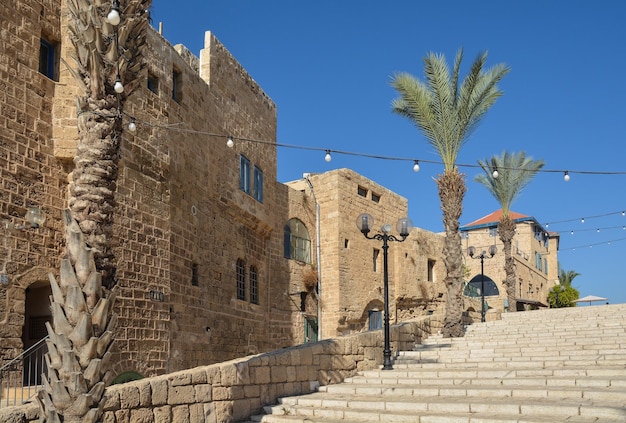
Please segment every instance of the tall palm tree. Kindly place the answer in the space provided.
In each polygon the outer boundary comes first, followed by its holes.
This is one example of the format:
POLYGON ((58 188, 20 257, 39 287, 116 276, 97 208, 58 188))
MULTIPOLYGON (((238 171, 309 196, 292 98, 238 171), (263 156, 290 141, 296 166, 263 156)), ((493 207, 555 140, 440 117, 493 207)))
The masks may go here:
POLYGON ((461 292, 463 277, 461 239, 459 231, 459 221, 462 211, 462 202, 466 191, 465 178, 458 170, 456 162, 459 151, 489 109, 502 94, 497 85, 510 69, 506 65, 500 64, 488 69, 484 69, 488 52, 482 52, 472 64, 467 76, 460 83, 460 69, 463 53, 461 48, 457 53, 451 75, 449 67, 443 55, 431 53, 424 58, 425 81, 421 81, 406 73, 399 73, 393 76, 391 83, 400 96, 392 102, 393 112, 410 119, 425 136, 430 144, 442 158, 445 170, 436 178, 443 215, 443 221, 446 234, 443 253, 447 274, 445 280, 447 288, 447 299, 446 314, 442 333, 448 337, 458 337, 463 336, 461 300, 461 292))
POLYGON ((146 37, 151 0, 67 0, 68 27, 72 50, 72 65, 65 63, 72 74, 79 90, 77 101, 79 138, 70 185, 69 210, 64 211, 67 256, 61 262, 59 283, 51 274, 53 324, 47 326, 49 337, 47 354, 48 374, 43 377, 44 389, 38 393, 40 421, 57 422, 97 422, 102 414, 105 388, 113 378, 110 369, 110 350, 116 318, 113 312, 114 296, 111 291, 115 284, 115 267, 111 245, 111 240, 117 178, 123 127, 124 106, 128 97, 141 83, 144 64, 142 52, 146 37))
POLYGON ((503 244, 503 248, 505 259, 505 270, 506 278, 505 283, 508 300, 508 311, 512 312, 517 310, 515 291, 516 272, 514 260, 512 254, 512 240, 515 234, 516 225, 510 216, 511 206, 531 180, 544 165, 542 160, 534 160, 526 156, 525 152, 511 153, 505 151, 499 156, 492 156, 491 159, 479 160, 478 163, 485 173, 476 176, 474 180, 485 186, 499 203, 502 210, 502 214, 498 226, 498 235, 503 244))

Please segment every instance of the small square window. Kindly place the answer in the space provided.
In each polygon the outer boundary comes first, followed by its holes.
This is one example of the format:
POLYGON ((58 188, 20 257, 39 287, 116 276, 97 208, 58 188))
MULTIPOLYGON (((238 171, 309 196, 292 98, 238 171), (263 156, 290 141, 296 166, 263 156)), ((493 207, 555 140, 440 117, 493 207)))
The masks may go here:
POLYGON ((379 203, 381 198, 379 194, 376 194, 372 192, 371 195, 371 200, 376 203, 379 203))
POLYGON ((368 190, 367 189, 360 186, 358 186, 357 191, 358 195, 363 197, 367 197, 368 190))

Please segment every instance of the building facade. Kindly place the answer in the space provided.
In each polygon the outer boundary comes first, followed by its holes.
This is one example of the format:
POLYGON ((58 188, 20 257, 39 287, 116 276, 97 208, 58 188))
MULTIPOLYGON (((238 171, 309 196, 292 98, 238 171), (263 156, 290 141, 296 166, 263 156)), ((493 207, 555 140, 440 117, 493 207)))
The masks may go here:
MULTIPOLYGON (((502 212, 498 210, 460 228, 463 244, 467 281, 470 286, 466 286, 464 293, 466 315, 473 321, 480 320, 481 305, 480 284, 485 282, 485 300, 487 304, 486 318, 496 318, 497 314, 506 311, 508 304, 505 282, 506 276, 504 269, 504 256, 503 245, 499 238, 497 229, 502 212), (469 256, 469 249, 473 246, 476 252, 474 258, 484 251, 487 258, 483 260, 483 273, 480 261, 469 256), (489 249, 492 245, 496 247, 496 254, 490 258, 489 249)), ((540 307, 548 307, 547 298, 550 289, 558 283, 558 255, 559 235, 553 232, 549 232, 533 217, 510 211, 510 216, 516 224, 516 230, 512 243, 512 254, 515 264, 517 281, 515 298, 518 310, 534 309, 540 307)))

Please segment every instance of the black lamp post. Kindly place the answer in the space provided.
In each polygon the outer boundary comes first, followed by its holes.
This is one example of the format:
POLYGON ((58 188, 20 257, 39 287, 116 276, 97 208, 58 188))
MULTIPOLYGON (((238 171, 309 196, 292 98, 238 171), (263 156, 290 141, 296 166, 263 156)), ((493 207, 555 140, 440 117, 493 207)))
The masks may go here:
POLYGON ((475 249, 473 246, 469 246, 468 253, 471 258, 480 259, 481 265, 481 322, 485 322, 485 312, 486 314, 485 305, 485 301, 484 278, 484 259, 493 258, 497 251, 496 245, 491 245, 489 251, 490 257, 486 257, 486 253, 484 250, 478 257, 474 257, 475 253, 475 249))
POLYGON ((388 258, 388 242, 394 241, 399 242, 403 242, 407 238, 412 227, 412 221, 408 218, 402 218, 398 220, 396 227, 401 239, 391 234, 392 224, 384 224, 381 228, 382 233, 377 233, 369 237, 369 233, 374 223, 374 218, 368 214, 360 214, 356 223, 358 228, 367 239, 373 239, 383 241, 383 262, 384 284, 384 345, 383 354, 384 358, 382 370, 393 370, 391 356, 389 318, 388 258))

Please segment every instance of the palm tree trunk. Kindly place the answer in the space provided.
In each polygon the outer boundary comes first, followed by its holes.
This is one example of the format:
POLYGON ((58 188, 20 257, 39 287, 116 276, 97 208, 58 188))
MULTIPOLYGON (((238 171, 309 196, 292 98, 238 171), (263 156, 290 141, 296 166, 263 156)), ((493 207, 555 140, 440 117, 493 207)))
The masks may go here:
POLYGON ((105 399, 105 387, 111 382, 113 375, 109 365, 116 315, 113 311, 114 295, 102 287, 100 273, 96 271, 93 252, 86 247, 83 235, 77 223, 71 216, 69 210, 64 210, 63 216, 66 224, 65 235, 68 254, 61 262, 60 278, 58 283, 53 274, 49 275, 52 291, 51 307, 53 319, 52 325, 46 323, 49 336, 47 341, 48 351, 45 356, 49 374, 42 374, 44 389, 39 391, 37 396, 40 412, 40 422, 59 423, 95 423, 101 417, 105 399))
POLYGON ((443 253, 447 274, 445 281, 448 295, 446 307, 446 311, 442 333, 444 337, 462 337, 464 333, 462 323, 462 285, 463 279, 461 239, 459 229, 459 220, 462 213, 462 204, 466 189, 464 178, 456 168, 452 170, 446 170, 437 180, 445 230, 446 234, 443 253))
POLYGON ((70 187, 69 205, 73 217, 78 221, 80 228, 85 235, 85 242, 95 253, 96 268, 102 273, 104 287, 111 288, 115 283, 115 265, 110 243, 115 206, 114 197, 118 172, 119 154, 119 145, 122 134, 122 119, 117 109, 117 97, 110 95, 100 101, 87 99, 88 111, 79 117, 79 137, 70 187))
POLYGON ((516 223, 508 216, 503 215, 500 220, 498 227, 499 238, 503 243, 503 250, 505 257, 505 271, 506 277, 505 284, 508 302, 508 311, 513 312, 517 310, 515 290, 516 278, 516 268, 514 259, 512 255, 512 240, 515 234, 516 223))

